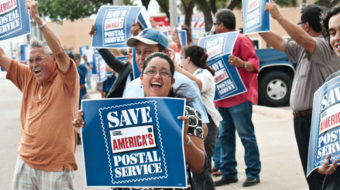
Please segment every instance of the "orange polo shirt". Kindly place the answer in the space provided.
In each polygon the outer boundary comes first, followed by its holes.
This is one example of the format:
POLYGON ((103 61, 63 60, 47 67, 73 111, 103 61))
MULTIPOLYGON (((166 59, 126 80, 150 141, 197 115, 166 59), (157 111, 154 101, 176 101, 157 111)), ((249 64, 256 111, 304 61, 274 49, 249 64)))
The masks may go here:
POLYGON ((20 119, 21 123, 20 139, 18 151, 23 161, 31 167, 39 170, 50 171, 60 171, 64 168, 69 171, 77 169, 75 158, 76 138, 76 133, 72 125, 72 121, 77 113, 79 93, 79 78, 74 61, 67 72, 63 74, 58 68, 48 82, 42 86, 36 80, 33 74, 30 70, 27 65, 20 64, 13 60, 7 75, 7 79, 11 80, 19 89, 23 93, 20 119))

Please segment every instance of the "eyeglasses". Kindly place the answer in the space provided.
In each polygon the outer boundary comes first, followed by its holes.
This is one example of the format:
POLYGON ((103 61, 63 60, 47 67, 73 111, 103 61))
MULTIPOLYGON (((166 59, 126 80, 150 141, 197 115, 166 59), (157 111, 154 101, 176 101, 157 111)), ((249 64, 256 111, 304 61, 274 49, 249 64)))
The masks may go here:
POLYGON ((296 24, 299 25, 304 24, 306 22, 304 21, 300 21, 296 24))
POLYGON ((213 25, 219 25, 221 23, 219 22, 214 22, 213 25))
POLYGON ((144 74, 150 76, 157 76, 155 75, 160 74, 158 75, 164 78, 170 77, 172 76, 169 72, 163 71, 158 72, 155 70, 147 70, 149 71, 145 71, 144 74))
POLYGON ((39 56, 33 59, 31 57, 28 61, 29 64, 33 64, 34 62, 38 64, 42 62, 47 56, 41 57, 43 56, 39 56))

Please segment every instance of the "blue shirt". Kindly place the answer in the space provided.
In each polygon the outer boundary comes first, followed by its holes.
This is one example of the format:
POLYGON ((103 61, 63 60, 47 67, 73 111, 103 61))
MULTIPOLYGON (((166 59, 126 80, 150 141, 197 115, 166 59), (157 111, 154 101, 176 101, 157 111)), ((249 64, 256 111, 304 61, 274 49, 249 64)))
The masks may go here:
MULTIPOLYGON (((200 93, 199 89, 195 83, 187 77, 180 73, 176 72, 174 74, 175 82, 173 86, 174 89, 176 89, 183 84, 185 84, 186 85, 182 87, 181 92, 182 95, 188 97, 192 98, 194 100, 189 104, 201 113, 203 123, 209 123, 209 119, 204 106, 200 97, 200 93)), ((140 78, 137 78, 132 81, 126 85, 126 86, 123 93, 123 98, 131 98, 144 97, 144 91, 140 78)))

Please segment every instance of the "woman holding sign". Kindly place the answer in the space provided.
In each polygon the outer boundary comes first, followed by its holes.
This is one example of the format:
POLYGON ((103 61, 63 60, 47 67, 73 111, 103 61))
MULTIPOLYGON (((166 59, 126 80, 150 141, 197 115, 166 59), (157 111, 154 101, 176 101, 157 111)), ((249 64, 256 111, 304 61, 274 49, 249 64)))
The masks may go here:
MULTIPOLYGON (((185 75, 196 83, 200 90, 202 101, 208 113, 210 123, 207 124, 208 128, 208 134, 204 142, 205 149, 208 157, 208 168, 211 169, 211 158, 216 144, 217 134, 217 127, 222 119, 219 113, 216 109, 213 103, 215 94, 215 86, 214 75, 215 71, 207 65, 206 61, 208 57, 204 48, 196 45, 192 45, 184 49, 184 55, 181 61, 183 68, 176 65, 176 71, 177 71, 185 75)), ((214 183, 211 176, 211 173, 208 173, 207 180, 208 189, 214 189, 214 183)))
MULTIPOLYGON (((144 88, 144 92, 146 97, 179 97, 180 95, 173 91, 172 86, 175 81, 173 77, 175 69, 174 64, 168 55, 164 53, 159 52, 151 54, 145 61, 142 71, 141 82, 144 88)), ((208 169, 205 165, 205 153, 203 141, 203 129, 201 120, 199 112, 190 107, 186 106, 185 115, 177 118, 184 121, 184 131, 183 138, 186 162, 191 171, 195 173, 201 173, 204 169, 208 169)), ((83 113, 80 111, 77 118, 73 122, 74 127, 78 128, 84 126, 83 113)), ((206 188, 201 186, 193 187, 190 189, 200 189, 204 190, 206 188)), ((203 181, 206 179, 200 179, 203 181)))

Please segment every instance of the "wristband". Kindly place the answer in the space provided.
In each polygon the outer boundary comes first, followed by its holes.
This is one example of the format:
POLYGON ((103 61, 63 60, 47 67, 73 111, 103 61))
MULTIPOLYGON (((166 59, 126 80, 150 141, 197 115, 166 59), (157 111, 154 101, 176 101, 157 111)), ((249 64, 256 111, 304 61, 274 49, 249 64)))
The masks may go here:
POLYGON ((38 27, 41 31, 44 26, 45 26, 45 22, 44 22, 40 25, 38 25, 38 27))
POLYGON ((189 139, 185 142, 185 146, 186 145, 190 144, 191 140, 190 136, 188 135, 187 134, 187 139, 189 139))
POLYGON ((247 62, 244 62, 243 67, 245 70, 247 67, 247 62))

